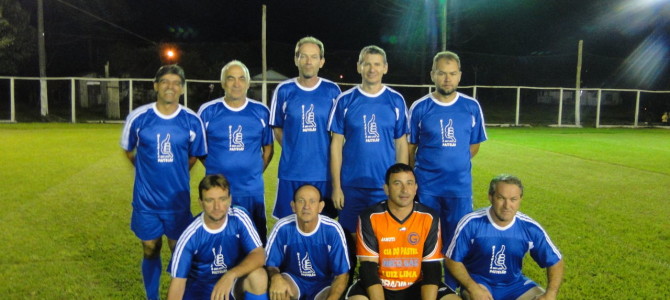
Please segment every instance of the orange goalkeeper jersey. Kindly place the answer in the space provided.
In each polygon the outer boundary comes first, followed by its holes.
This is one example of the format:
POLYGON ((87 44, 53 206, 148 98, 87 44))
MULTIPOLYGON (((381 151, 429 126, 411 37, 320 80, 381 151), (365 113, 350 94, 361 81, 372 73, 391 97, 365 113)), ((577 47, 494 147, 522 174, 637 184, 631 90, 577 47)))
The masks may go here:
POLYGON ((403 290, 421 279, 421 263, 425 261, 438 261, 443 260, 439 218, 434 211, 421 203, 415 202, 412 213, 404 220, 399 220, 389 212, 386 200, 362 212, 360 216, 357 231, 357 257, 377 258, 379 262, 379 268, 378 272, 383 288, 390 290, 403 290))

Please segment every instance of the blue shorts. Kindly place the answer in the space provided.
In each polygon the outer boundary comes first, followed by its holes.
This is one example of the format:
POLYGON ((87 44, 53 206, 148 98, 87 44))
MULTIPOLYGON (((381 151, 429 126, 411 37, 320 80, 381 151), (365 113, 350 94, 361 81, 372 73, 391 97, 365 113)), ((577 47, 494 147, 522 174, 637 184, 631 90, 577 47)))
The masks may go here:
POLYGON ((359 215, 365 209, 387 199, 387 196, 382 188, 367 188, 341 187, 344 195, 344 206, 339 215, 338 221, 346 232, 355 234, 359 215))
POLYGON ((510 284, 502 285, 491 285, 487 283, 487 280, 475 274, 471 274, 472 279, 476 282, 485 286, 489 291, 492 295, 494 299, 499 300, 516 299, 534 287, 539 285, 525 276, 521 276, 518 280, 510 284))
POLYGON ((331 285, 332 280, 322 281, 308 281, 299 276, 295 276, 289 273, 282 273, 283 275, 287 275, 296 285, 298 289, 298 293, 297 298, 303 300, 312 300, 320 293, 331 285))
POLYGON ((238 196, 232 195, 232 201, 233 205, 243 207, 249 215, 254 223, 254 224, 264 246, 267 239, 266 215, 265 206, 264 200, 265 198, 263 194, 259 195, 249 196, 238 196))
POLYGON ((277 192, 272 215, 276 218, 279 219, 287 216, 293 214, 290 203, 293 199, 296 190, 300 187, 306 184, 310 184, 316 187, 321 192, 322 198, 327 198, 331 192, 330 182, 324 181, 292 181, 279 179, 277 185, 277 192))
MULTIPOLYGON (((188 279, 187 281, 182 300, 194 300, 211 299, 211 295, 216 282, 210 283, 197 282, 194 280, 188 279)), ((233 289, 231 290, 229 299, 235 299, 234 294, 238 281, 236 279, 233 289)))
POLYGON ((467 214, 473 211, 473 206, 472 197, 442 197, 423 194, 418 194, 419 202, 433 209, 439 213, 442 229, 442 233, 443 249, 446 251, 455 232, 456 227, 461 218, 467 214))
POLYGON ((188 211, 169 213, 157 213, 138 211, 133 209, 131 220, 131 229, 140 240, 146 241, 158 239, 163 235, 165 235, 172 240, 178 240, 181 234, 192 221, 193 217, 190 210, 188 211))

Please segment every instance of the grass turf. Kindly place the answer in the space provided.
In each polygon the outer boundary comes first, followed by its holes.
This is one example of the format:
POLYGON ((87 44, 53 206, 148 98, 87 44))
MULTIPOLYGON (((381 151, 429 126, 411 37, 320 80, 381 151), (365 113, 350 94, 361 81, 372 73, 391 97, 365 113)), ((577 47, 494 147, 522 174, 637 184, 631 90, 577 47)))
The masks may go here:
MULTIPOLYGON (((564 129, 538 128, 489 128, 489 141, 484 143, 473 164, 475 208, 487 206, 486 191, 489 178, 500 173, 513 173, 523 180, 526 188, 521 210, 540 222, 562 252, 566 265, 565 277, 559 298, 566 299, 602 298, 611 299, 661 299, 670 297, 670 225, 667 195, 670 190, 670 131, 655 129, 564 129)), ((0 173, 0 223, 4 228, 0 233, 3 244, 0 250, 0 294, 6 299, 139 299, 144 296, 140 272, 141 246, 129 228, 133 171, 118 145, 121 126, 105 124, 0 124, 0 138, 3 142, 0 173)), ((276 170, 280 149, 276 150, 274 161, 266 172, 267 210, 270 217, 276 182, 276 170)), ((544 285, 546 274, 528 259, 524 267, 526 275, 544 285)), ((205 172, 198 163, 192 171, 192 196, 196 198, 195 185, 205 172)), ((161 288, 164 297, 170 277, 164 273, 161 288)), ((164 268, 170 255, 165 246, 163 252, 164 268)), ((195 214, 200 211, 194 199, 192 207, 195 214)), ((275 223, 269 216, 269 227, 275 223)))

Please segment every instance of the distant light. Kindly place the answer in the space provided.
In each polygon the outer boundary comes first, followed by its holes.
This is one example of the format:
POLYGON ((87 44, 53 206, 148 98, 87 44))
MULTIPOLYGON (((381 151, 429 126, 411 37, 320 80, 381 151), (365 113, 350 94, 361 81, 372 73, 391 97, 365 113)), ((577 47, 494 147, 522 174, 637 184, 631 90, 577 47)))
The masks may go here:
POLYGON ((339 76, 339 79, 343 79, 344 77, 341 73, 339 76))
POLYGON ((166 54, 168 57, 169 58, 173 58, 175 55, 174 51, 172 50, 168 50, 166 53, 166 54))

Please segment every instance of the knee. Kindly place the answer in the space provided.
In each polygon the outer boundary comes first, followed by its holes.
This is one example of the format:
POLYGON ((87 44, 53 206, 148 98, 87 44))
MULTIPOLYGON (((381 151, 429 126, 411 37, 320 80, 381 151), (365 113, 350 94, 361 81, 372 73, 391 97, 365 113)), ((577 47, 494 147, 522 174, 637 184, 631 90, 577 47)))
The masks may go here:
POLYGON ((161 240, 156 240, 158 241, 144 241, 142 242, 143 250, 143 254, 145 259, 155 259, 160 257, 161 246, 162 246, 161 240))
POLYGON ((262 267, 260 267, 248 274, 244 281, 244 290, 257 295, 267 292, 268 283, 268 279, 266 270, 262 267))

